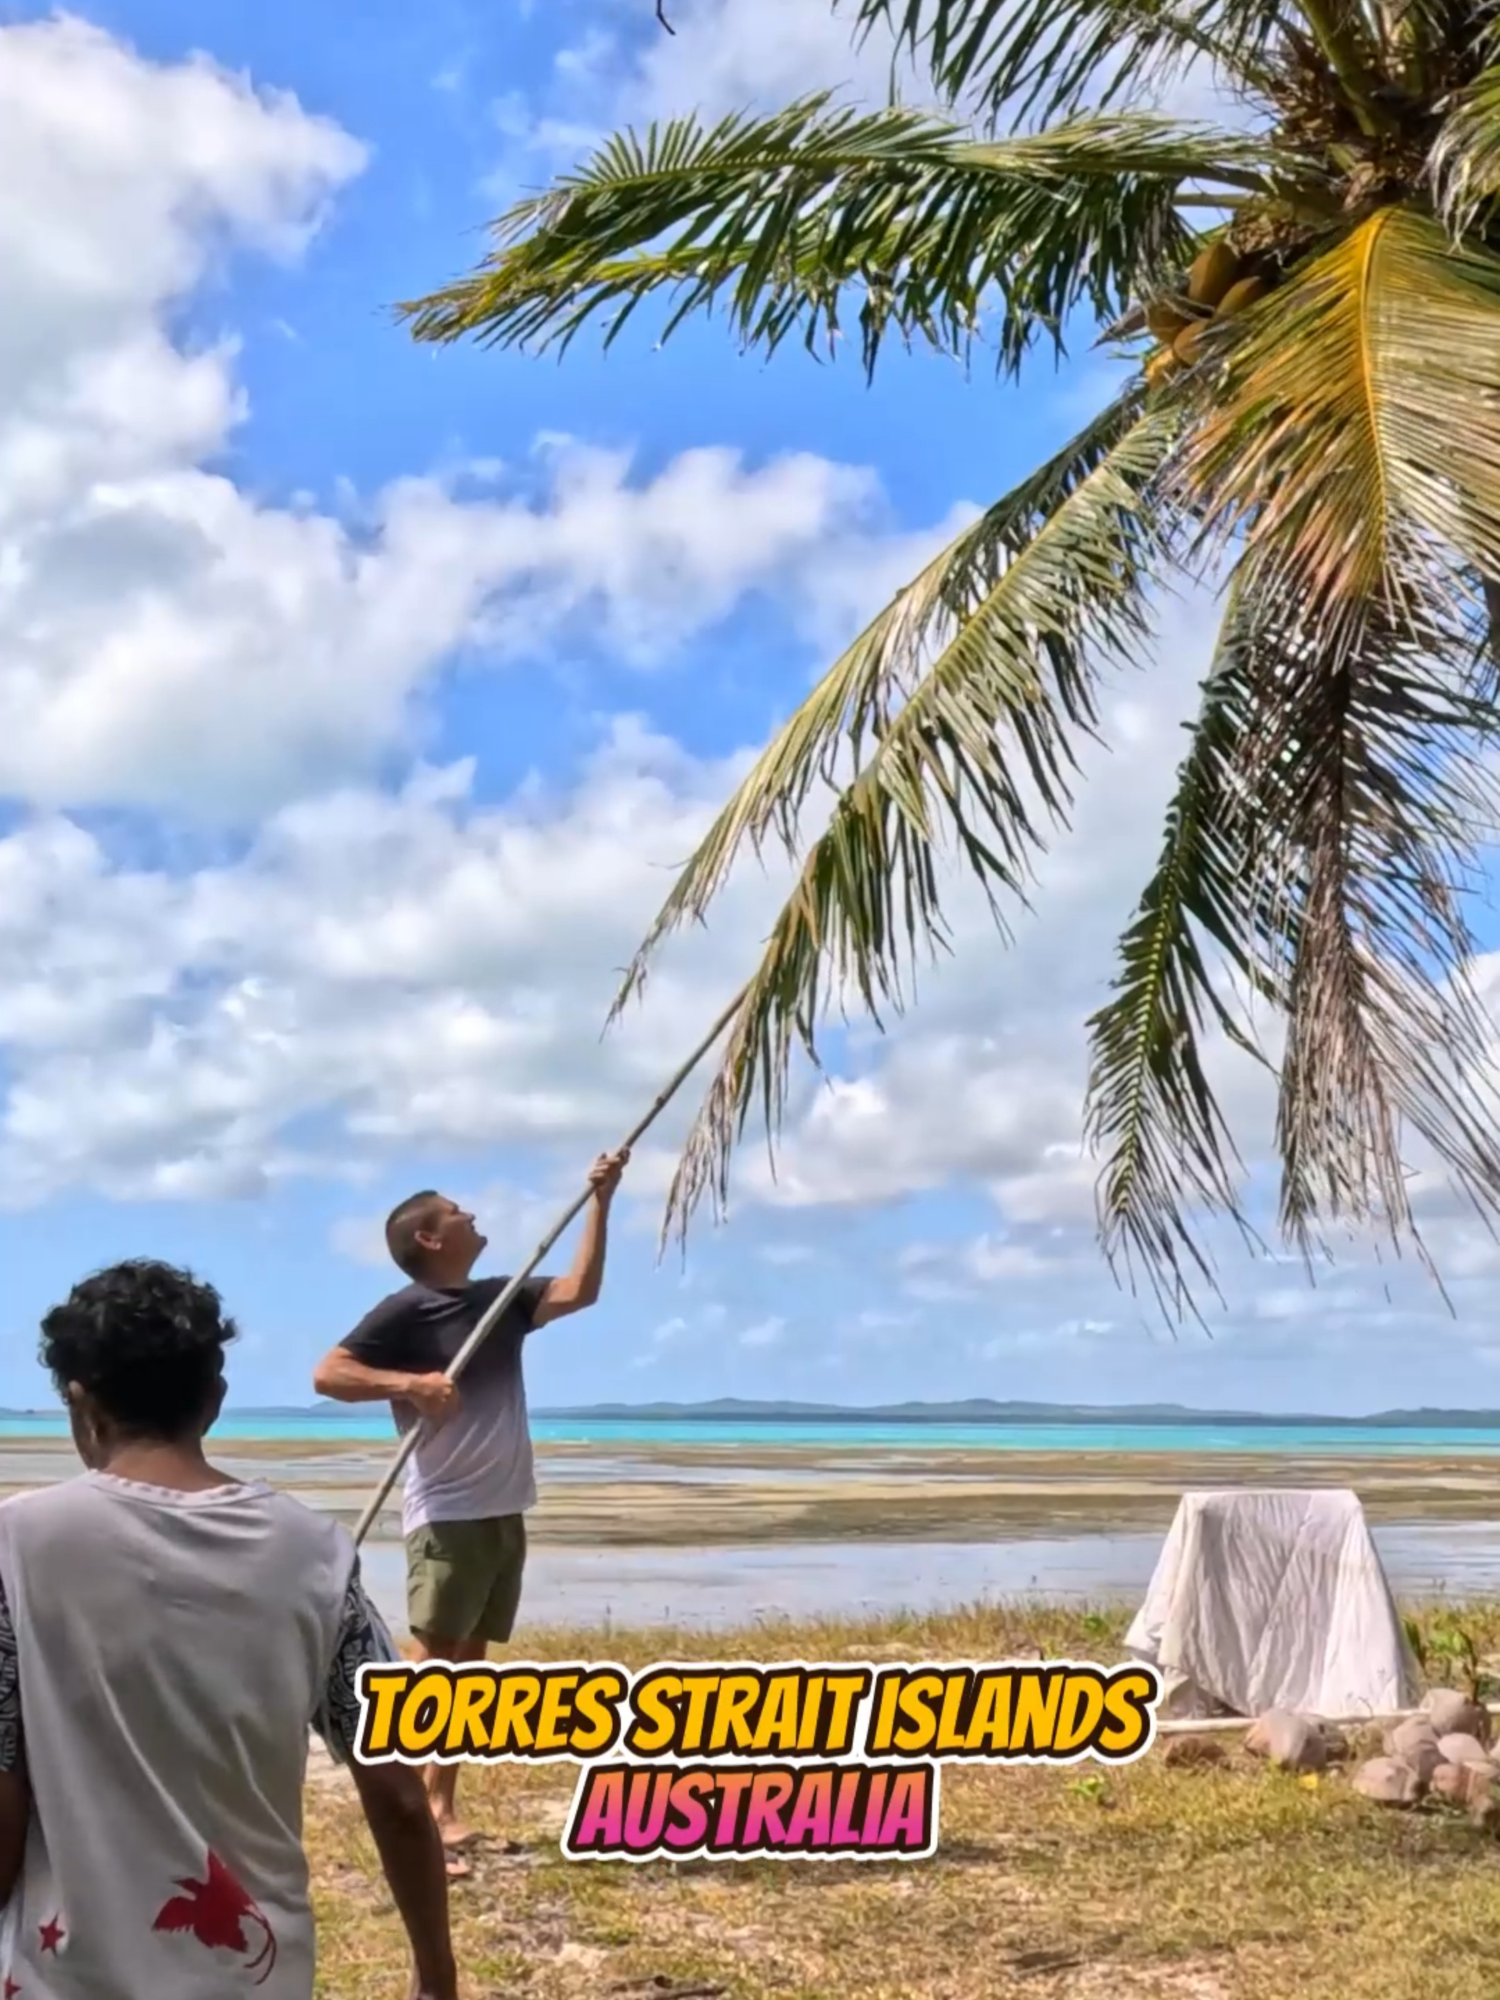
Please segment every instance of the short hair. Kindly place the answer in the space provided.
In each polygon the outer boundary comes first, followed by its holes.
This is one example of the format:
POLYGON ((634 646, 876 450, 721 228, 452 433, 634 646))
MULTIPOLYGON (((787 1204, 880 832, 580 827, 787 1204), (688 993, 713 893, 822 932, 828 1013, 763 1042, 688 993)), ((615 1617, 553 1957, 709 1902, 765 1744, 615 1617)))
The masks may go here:
POLYGON ((385 1237, 388 1249, 396 1265, 410 1277, 418 1276, 424 1264, 424 1249, 416 1240, 437 1220, 444 1200, 436 1190, 427 1189, 408 1196, 392 1210, 385 1223, 385 1237))
POLYGON ((70 1384, 79 1384, 121 1430, 163 1441, 181 1438, 208 1418, 222 1382, 224 1350, 238 1334, 214 1287, 165 1262, 135 1258, 98 1271, 74 1286, 65 1302, 52 1308, 41 1321, 40 1359, 65 1397, 70 1384))

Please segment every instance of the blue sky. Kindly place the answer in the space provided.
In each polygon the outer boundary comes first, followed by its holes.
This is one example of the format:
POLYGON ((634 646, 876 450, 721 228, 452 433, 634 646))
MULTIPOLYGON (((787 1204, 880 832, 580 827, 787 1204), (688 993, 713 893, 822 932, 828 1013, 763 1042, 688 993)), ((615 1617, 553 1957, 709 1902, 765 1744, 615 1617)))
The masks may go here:
MULTIPOLYGON (((618 971, 737 767, 865 616, 976 506, 1076 428, 1107 381, 1095 360, 1006 389, 926 356, 891 356, 871 388, 855 363, 743 359, 718 325, 545 359, 413 348, 387 307, 468 267, 484 220, 619 120, 779 100, 818 82, 878 92, 886 61, 805 0, 681 0, 669 44, 638 0, 192 8, 131 0, 63 17, 0 9, 0 243, 15 300, 0 338, 0 925, 4 957, 0 1244, 10 1275, 0 1401, 37 1406, 48 1393, 32 1359, 36 1318, 83 1270, 127 1253, 181 1258, 219 1283, 243 1327, 235 1401, 303 1401, 313 1361, 384 1289, 378 1218, 412 1186, 437 1184, 478 1201, 500 1264, 529 1248, 595 1151, 627 1127, 752 962, 777 886, 748 872, 623 1028, 599 1041, 618 971)), ((1499 1401, 1495 1248, 1433 1196, 1428 1230, 1451 1276, 1456 1318, 1409 1269, 1387 1279, 1360 1255, 1310 1289, 1295 1265, 1226 1261, 1227 1312, 1174 1342, 1110 1282, 1090 1241, 1088 1168, 1077 1156, 1083 1020, 1108 978, 1110 941, 1145 874, 1212 608, 1193 599, 1166 607, 1156 669, 1118 692, 1081 816, 1046 870, 1039 913, 1007 953, 960 898, 957 954, 890 1038, 835 1038, 826 1081, 801 1080, 777 1182, 752 1144, 730 1222, 658 1265, 654 1233, 681 1116, 643 1154, 619 1213, 608 1297, 587 1322, 549 1332, 531 1360, 534 1401, 781 1394, 853 1401, 980 1395, 1326 1409, 1499 1401)), ((1252 1142, 1268 1128, 1261 1084, 1235 1073, 1226 1086, 1252 1142)))

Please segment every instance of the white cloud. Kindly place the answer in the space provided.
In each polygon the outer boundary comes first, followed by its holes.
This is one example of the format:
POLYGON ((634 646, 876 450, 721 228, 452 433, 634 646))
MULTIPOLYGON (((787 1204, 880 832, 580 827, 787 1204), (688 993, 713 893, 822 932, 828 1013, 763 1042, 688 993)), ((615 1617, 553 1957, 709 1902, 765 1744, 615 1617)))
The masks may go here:
MULTIPOLYGON (((915 64, 882 23, 857 36, 852 7, 827 0, 673 0, 668 10, 674 32, 666 36, 636 0, 607 0, 589 11, 574 41, 556 54, 549 82, 534 100, 512 91, 491 107, 507 158, 489 182, 490 193, 506 200, 529 177, 520 162, 539 155, 552 166, 571 164, 612 130, 695 114, 708 123, 737 112, 774 110, 815 91, 828 91, 847 102, 879 106, 894 97, 907 105, 930 105, 935 96, 924 61, 915 64)), ((1243 104, 1217 88, 1206 64, 1195 64, 1157 93, 1161 108, 1180 118, 1245 123, 1243 104)))
POLYGON ((749 1349, 767 1348, 779 1343, 787 1323, 783 1316, 768 1316, 743 1329, 738 1336, 738 1342, 741 1347, 749 1349))
POLYGON ((0 842, 0 955, 29 973, 4 996, 14 1076, 0 1126, 0 1188, 11 1201, 35 1200, 73 1184, 123 1195, 251 1193, 272 1178, 413 1145, 456 1151, 508 1142, 564 1148, 581 1171, 605 1137, 627 1129, 728 995, 731 947, 717 935, 694 943, 607 1041, 599 1039, 613 981, 662 893, 663 865, 684 852, 731 780, 731 765, 697 763, 632 725, 621 724, 564 795, 533 788, 502 809, 468 803, 469 769, 419 772, 398 796, 353 789, 289 807, 270 819, 242 859, 184 877, 114 864, 96 837, 65 821, 40 821, 0 842), (282 1135, 313 1114, 327 1121, 332 1151, 311 1156, 282 1135))
MULTIPOLYGON (((602 32, 572 56, 566 76, 580 95, 612 79, 628 115, 640 121, 681 116, 693 110, 710 120, 753 104, 780 104, 821 87, 878 102, 889 94, 892 78, 891 40, 877 33, 856 43, 847 5, 837 11, 823 0, 675 0, 670 10, 674 35, 631 34, 630 59, 622 66, 618 39, 602 32)), ((910 87, 910 71, 904 64, 896 76, 910 87)))
POLYGON ((190 336, 182 311, 231 252, 299 256, 313 239, 332 197, 363 166, 364 148, 334 125, 203 60, 149 64, 95 29, 67 20, 0 28, 0 255, 6 270, 6 309, 0 329, 0 794, 50 808, 97 806, 162 809, 241 821, 419 742, 436 679, 457 646, 503 662, 568 645, 606 648, 638 666, 659 665, 754 591, 768 591, 806 631, 877 588, 906 539, 882 534, 880 488, 870 473, 797 452, 755 466, 723 446, 687 450, 643 480, 627 452, 545 437, 530 462, 403 479, 327 513, 304 496, 276 505, 216 469, 246 411, 233 339, 190 336))

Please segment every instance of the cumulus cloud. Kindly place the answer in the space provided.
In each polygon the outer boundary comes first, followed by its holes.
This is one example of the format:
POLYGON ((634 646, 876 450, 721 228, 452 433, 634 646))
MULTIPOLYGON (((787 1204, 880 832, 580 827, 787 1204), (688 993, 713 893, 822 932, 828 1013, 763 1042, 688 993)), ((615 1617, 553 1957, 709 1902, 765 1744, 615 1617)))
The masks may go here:
POLYGON ((574 642, 641 666, 658 665, 759 591, 805 630, 852 602, 864 607, 906 542, 883 531, 881 495, 872 474, 800 452, 754 466, 720 445, 689 449, 643 479, 628 452, 544 437, 529 462, 400 479, 331 513, 301 500, 279 505, 228 478, 218 463, 246 414, 233 337, 191 338, 182 312, 233 254, 303 255, 340 188, 362 169, 364 148, 333 124, 208 62, 150 64, 94 28, 69 19, 0 29, 0 251, 8 277, 0 347, 0 794, 52 809, 112 805, 243 821, 419 742, 437 678, 458 647, 501 664, 574 642))
POLYGON ((339 1162, 415 1144, 460 1151, 502 1143, 568 1146, 581 1160, 630 1123, 729 993, 733 952, 717 935, 696 941, 607 1042, 600 1034, 614 981, 661 893, 663 867, 689 846, 733 775, 733 764, 699 763, 635 725, 622 722, 563 794, 535 787, 498 809, 473 805, 470 766, 419 771, 397 795, 352 788, 289 806, 266 822, 241 859, 182 875, 115 862, 98 837, 65 820, 35 821, 0 843, 0 955, 23 971, 0 1006, 15 1073, 0 1126, 0 1191, 30 1201, 79 1183, 121 1195, 249 1193, 281 1173, 337 1170, 339 1162), (329 1120, 322 1149, 289 1145, 283 1133, 314 1115, 329 1120))
MULTIPOLYGON (((894 98, 909 105, 926 105, 933 96, 925 68, 897 46, 886 22, 856 35, 853 6, 828 0, 671 0, 669 37, 634 0, 604 0, 587 11, 571 42, 556 54, 546 86, 531 96, 511 91, 491 108, 505 160, 490 182, 490 192, 505 199, 526 176, 522 162, 539 157, 556 167, 593 148, 611 130, 696 114, 707 122, 748 110, 776 109, 813 91, 831 91, 845 101, 876 105, 894 98)), ((1245 123, 1244 105, 1217 88, 1207 64, 1195 63, 1157 92, 1160 108, 1185 119, 1245 123)))
POLYGON ((744 1328, 738 1335, 738 1344, 743 1348, 751 1349, 764 1348, 776 1345, 781 1339, 787 1323, 784 1316, 769 1315, 744 1328))

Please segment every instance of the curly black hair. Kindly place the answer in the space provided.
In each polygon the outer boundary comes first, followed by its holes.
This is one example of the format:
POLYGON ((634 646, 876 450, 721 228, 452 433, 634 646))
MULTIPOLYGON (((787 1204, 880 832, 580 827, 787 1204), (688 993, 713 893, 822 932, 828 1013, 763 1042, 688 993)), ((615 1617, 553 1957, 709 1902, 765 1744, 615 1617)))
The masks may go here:
POLYGON ((63 1395, 73 1382, 90 1392, 106 1415, 123 1430, 154 1439, 174 1440, 204 1424, 220 1385, 225 1347, 238 1336, 234 1321, 225 1315, 218 1291, 189 1272, 156 1260, 127 1260, 85 1278, 42 1319, 39 1357, 63 1395))

